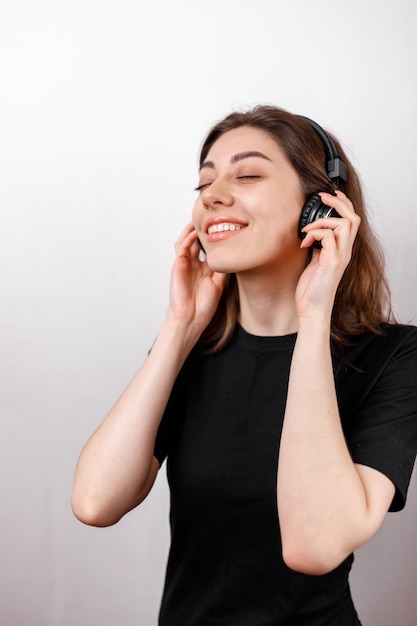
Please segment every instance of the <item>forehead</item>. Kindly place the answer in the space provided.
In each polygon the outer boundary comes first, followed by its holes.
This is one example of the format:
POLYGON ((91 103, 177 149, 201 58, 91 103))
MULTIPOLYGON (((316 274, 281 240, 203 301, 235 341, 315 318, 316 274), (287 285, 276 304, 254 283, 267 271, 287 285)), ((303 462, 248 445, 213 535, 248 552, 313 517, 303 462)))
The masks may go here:
POLYGON ((217 162, 223 159, 230 159, 236 154, 245 152, 256 151, 266 155, 269 159, 274 160, 277 158, 286 158, 279 144, 264 130, 247 126, 241 127, 228 131, 218 138, 211 147, 207 155, 206 160, 217 162))

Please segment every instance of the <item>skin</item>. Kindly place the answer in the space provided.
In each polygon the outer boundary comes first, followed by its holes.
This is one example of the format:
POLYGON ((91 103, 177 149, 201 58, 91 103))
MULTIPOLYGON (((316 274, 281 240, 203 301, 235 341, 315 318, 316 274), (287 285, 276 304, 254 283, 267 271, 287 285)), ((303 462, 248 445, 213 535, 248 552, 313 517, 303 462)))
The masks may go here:
POLYGON ((255 334, 283 334, 297 330, 297 317, 295 307, 294 292, 300 275, 307 262, 307 250, 300 247, 297 231, 299 217, 304 201, 301 185, 295 172, 274 140, 267 134, 252 128, 247 127, 226 133, 213 146, 205 162, 214 165, 201 168, 199 185, 201 190, 193 210, 193 223, 207 253, 207 261, 210 267, 218 272, 236 272, 241 304, 241 324, 255 334), (206 230, 211 220, 221 220, 223 215, 226 222, 236 220, 244 226, 226 239, 211 242, 206 230), (268 308, 279 313, 271 316, 268 308), (245 156, 255 152, 262 156, 245 156), (233 163, 239 154, 240 159, 233 163))
POLYGON ((352 463, 342 432, 335 391, 330 350, 330 319, 337 287, 351 256, 352 247, 360 222, 349 199, 340 191, 336 196, 321 194, 325 203, 335 208, 341 217, 323 219, 307 226, 305 239, 300 243, 297 233, 298 220, 304 200, 299 179, 276 142, 265 131, 243 127, 227 132, 214 143, 200 172, 200 189, 193 210, 191 223, 187 225, 176 243, 176 258, 172 269, 169 311, 153 348, 144 364, 103 422, 84 447, 77 466, 72 503, 75 515, 85 523, 100 526, 112 525, 144 499, 153 485, 159 466, 153 455, 155 436, 172 387, 183 363, 216 310, 227 272, 236 272, 240 299, 240 323, 250 333, 262 336, 298 333, 291 368, 278 471, 277 498, 284 559, 290 568, 309 574, 323 574, 335 568, 354 550, 372 537, 380 526, 392 500, 395 488, 389 479, 374 469, 352 463), (208 227, 225 222, 239 225, 239 230, 208 234, 208 227), (308 249, 316 239, 323 248, 314 249, 311 262, 307 265, 308 249), (207 257, 201 261, 197 237, 202 241, 207 257))

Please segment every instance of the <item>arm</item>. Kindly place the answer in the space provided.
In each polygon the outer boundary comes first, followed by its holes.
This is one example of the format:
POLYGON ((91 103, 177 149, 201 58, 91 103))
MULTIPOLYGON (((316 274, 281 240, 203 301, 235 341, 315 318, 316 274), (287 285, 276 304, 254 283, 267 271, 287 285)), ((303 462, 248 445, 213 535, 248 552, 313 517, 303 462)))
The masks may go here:
POLYGON ((98 526, 107 526, 115 523, 127 512, 142 502, 149 492, 154 482, 159 466, 153 454, 156 434, 176 378, 185 360, 214 313, 224 285, 224 276, 210 271, 206 263, 199 260, 199 249, 196 242, 197 234, 190 223, 176 243, 176 260, 173 267, 171 282, 170 305, 166 320, 145 363, 133 379, 103 422, 89 440, 82 451, 77 465, 71 505, 76 517, 85 523, 98 526))
POLYGON ((312 260, 300 279, 296 295, 299 318, 299 329, 291 366, 286 411, 281 441, 278 474, 278 503, 284 558, 290 568, 310 574, 323 574, 335 568, 355 549, 371 538, 380 526, 392 500, 395 488, 392 482, 378 471, 353 463, 346 445, 340 420, 334 382, 330 348, 330 324, 332 307, 337 287, 349 260, 359 221, 351 204, 341 192, 336 199, 326 194, 326 203, 335 207, 342 218, 329 218, 310 225, 305 229, 308 233, 302 245, 310 245, 314 239, 321 239, 323 248, 314 251, 312 260))

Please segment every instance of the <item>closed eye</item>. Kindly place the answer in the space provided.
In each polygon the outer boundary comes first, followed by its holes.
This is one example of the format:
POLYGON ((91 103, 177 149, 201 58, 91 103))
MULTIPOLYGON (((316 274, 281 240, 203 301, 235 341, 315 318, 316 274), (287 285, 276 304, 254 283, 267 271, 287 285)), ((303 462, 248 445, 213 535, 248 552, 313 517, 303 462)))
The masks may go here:
POLYGON ((194 191, 200 192, 210 185, 212 183, 203 183, 205 184, 198 185, 198 186, 194 188, 194 191))
MULTIPOLYGON (((236 179, 239 180, 248 180, 259 179, 262 177, 258 175, 243 175, 241 176, 237 176, 236 179)), ((210 186, 211 182, 207 182, 209 183, 205 183, 201 184, 194 188, 194 191, 200 192, 202 191, 209 186, 210 186)))

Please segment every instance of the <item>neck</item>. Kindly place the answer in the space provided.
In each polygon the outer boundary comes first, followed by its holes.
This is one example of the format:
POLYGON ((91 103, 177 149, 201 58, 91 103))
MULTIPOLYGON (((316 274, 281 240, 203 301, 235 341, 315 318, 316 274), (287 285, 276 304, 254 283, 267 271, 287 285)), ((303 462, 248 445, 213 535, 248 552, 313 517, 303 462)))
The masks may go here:
POLYGON ((295 293, 299 278, 304 268, 304 264, 298 271, 288 272, 288 267, 280 272, 276 270, 267 276, 263 272, 261 277, 254 271, 237 275, 240 307, 239 322, 246 331, 252 334, 260 336, 280 336, 297 332, 298 328, 298 318, 295 300, 295 293))

